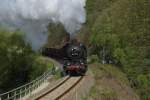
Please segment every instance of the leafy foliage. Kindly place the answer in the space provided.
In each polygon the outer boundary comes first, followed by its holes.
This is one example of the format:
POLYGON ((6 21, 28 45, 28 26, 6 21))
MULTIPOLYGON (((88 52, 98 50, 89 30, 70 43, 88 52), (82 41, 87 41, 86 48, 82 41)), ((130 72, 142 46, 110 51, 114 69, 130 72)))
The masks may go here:
POLYGON ((105 61, 105 63, 112 63, 118 66, 120 66, 120 68, 124 72, 125 72, 131 84, 138 92, 141 96, 142 100, 149 100, 150 98, 148 94, 150 94, 150 86, 149 82, 150 82, 149 76, 150 70, 150 52, 149 54, 150 46, 150 33, 149 35, 150 29, 150 12, 149 14, 150 6, 150 2, 146 0, 113 0, 98 0, 90 1, 92 0, 87 0, 87 22, 82 29, 80 34, 81 34, 86 37, 85 35, 90 33, 90 36, 88 35, 90 42, 87 43, 87 40, 85 43, 89 44, 93 48, 90 50, 94 53, 92 54, 97 54, 99 59, 102 61, 105 61))
POLYGON ((48 27, 48 32, 49 36, 48 37, 48 41, 46 46, 50 47, 54 47, 52 48, 56 47, 57 48, 65 44, 65 43, 69 37, 69 35, 65 30, 62 24, 58 23, 55 24, 51 23, 50 23, 48 27))
POLYGON ((4 92, 16 87, 17 87, 26 83, 27 82, 31 81, 34 77, 34 79, 38 76, 45 72, 46 68, 44 68, 42 64, 37 63, 36 58, 37 60, 38 55, 34 53, 29 45, 30 44, 25 43, 23 38, 23 34, 22 33, 18 31, 14 32, 7 31, 3 29, 1 29, 0 32, 0 92, 4 92))

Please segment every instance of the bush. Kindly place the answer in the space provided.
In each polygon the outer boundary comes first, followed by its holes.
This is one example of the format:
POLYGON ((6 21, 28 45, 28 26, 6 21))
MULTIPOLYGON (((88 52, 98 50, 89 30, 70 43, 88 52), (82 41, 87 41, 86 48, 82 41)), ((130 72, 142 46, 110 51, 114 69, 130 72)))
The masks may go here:
POLYGON ((42 57, 37 56, 37 58, 36 56, 34 60, 33 61, 31 71, 30 69, 29 79, 32 80, 36 79, 37 77, 42 75, 43 73, 52 68, 53 65, 52 62, 46 59, 45 59, 42 57))
POLYGON ((92 55, 89 59, 89 63, 99 62, 97 61, 99 61, 99 59, 97 55, 92 55))
POLYGON ((29 44, 25 43, 24 41, 23 34, 19 31, 12 32, 4 30, 0 30, 0 93, 3 92, 5 92, 11 89, 15 88, 28 82, 40 75, 45 71, 47 70, 46 66, 38 61, 39 60, 36 60, 38 56, 35 52, 33 52, 29 44))

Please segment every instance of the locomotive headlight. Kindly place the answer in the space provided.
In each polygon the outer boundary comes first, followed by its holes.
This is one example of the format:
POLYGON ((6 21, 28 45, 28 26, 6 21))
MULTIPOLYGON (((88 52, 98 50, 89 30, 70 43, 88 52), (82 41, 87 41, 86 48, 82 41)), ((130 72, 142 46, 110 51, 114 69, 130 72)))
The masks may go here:
POLYGON ((84 62, 80 60, 80 64, 83 65, 84 65, 84 62))
POLYGON ((71 64, 72 63, 67 63, 67 66, 70 66, 71 64))
POLYGON ((81 61, 81 65, 84 65, 83 61, 82 63, 81 61))

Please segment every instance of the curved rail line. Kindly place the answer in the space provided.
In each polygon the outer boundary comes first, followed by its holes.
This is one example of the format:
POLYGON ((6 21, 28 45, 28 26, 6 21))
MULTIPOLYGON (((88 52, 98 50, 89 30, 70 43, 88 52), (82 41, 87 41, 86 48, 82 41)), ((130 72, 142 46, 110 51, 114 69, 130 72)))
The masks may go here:
POLYGON ((70 79, 69 75, 68 77, 58 84, 48 91, 36 98, 35 100, 39 100, 40 99, 48 94, 49 94, 55 90, 63 84, 70 79))
MULTIPOLYGON (((60 83, 54 87, 50 90, 40 96, 35 99, 35 100, 39 100, 46 96, 50 94, 56 90, 64 84, 68 82, 68 81, 72 78, 68 76, 66 79, 65 79, 60 83)), ((77 81, 74 82, 73 85, 72 85, 64 91, 61 91, 63 92, 54 99, 56 100, 60 100, 62 98, 74 88, 83 78, 83 76, 80 76, 78 80, 77 78, 77 81)))
POLYGON ((79 82, 83 79, 83 76, 81 76, 72 86, 65 91, 59 96, 54 100, 58 100, 65 96, 68 92, 69 93, 72 89, 76 87, 79 82))

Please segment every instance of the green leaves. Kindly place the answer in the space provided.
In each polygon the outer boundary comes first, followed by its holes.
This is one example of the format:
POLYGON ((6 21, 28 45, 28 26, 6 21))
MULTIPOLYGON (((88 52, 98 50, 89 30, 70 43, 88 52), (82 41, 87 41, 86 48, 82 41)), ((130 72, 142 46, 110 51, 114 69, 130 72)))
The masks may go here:
POLYGON ((4 90, 5 91, 11 88, 16 87, 20 84, 23 84, 23 82, 26 82, 28 77, 27 76, 27 72, 30 68, 32 66, 30 66, 32 62, 32 57, 30 56, 33 52, 32 53, 31 47, 26 44, 23 39, 22 33, 18 31, 14 32, 12 32, 4 30, 0 30, 0 74, 0 88, 4 90))
POLYGON ((147 85, 149 85, 149 81, 150 81, 148 76, 150 72, 150 39, 150 12, 149 14, 150 8, 150 2, 146 0, 119 0, 115 1, 111 0, 96 0, 92 1, 88 0, 87 3, 88 16, 87 19, 86 28, 84 27, 84 31, 87 28, 88 29, 87 33, 91 33, 90 38, 90 44, 92 45, 92 49, 93 54, 97 54, 98 58, 101 60, 107 60, 107 58, 111 59, 113 62, 113 64, 119 65, 122 70, 126 73, 129 78, 132 77, 133 81, 137 82, 137 80, 139 84, 134 86, 139 90, 142 100, 146 100, 150 99, 148 95, 149 93, 150 95, 150 89, 148 89, 147 85))
POLYGON ((18 31, 12 32, 5 30, 0 30, 0 92, 5 92, 11 89, 15 88, 28 82, 43 74, 48 68, 49 64, 48 66, 44 63, 40 62, 44 60, 38 60, 36 59, 40 56, 34 53, 36 52, 33 52, 29 44, 25 43, 24 38, 22 33, 18 31))
POLYGON ((49 33, 48 37, 48 41, 46 46, 51 47, 60 47, 58 46, 65 44, 63 43, 67 41, 66 40, 69 34, 66 32, 62 24, 59 23, 55 24, 50 23, 48 27, 48 35, 49 33))

